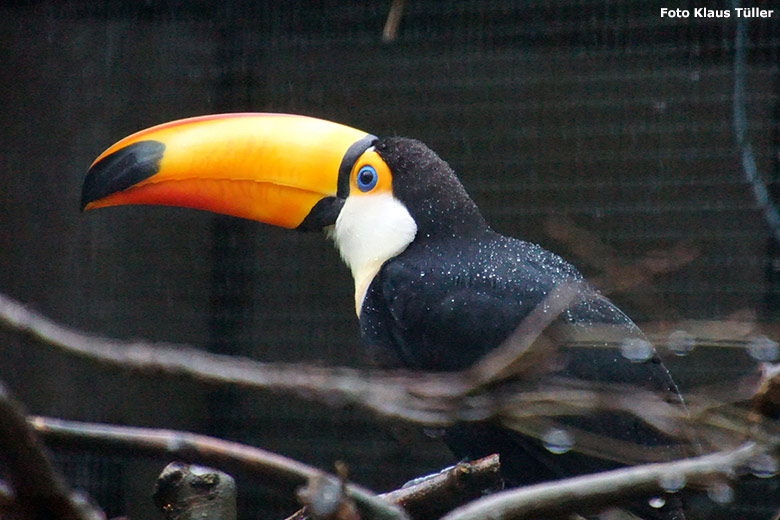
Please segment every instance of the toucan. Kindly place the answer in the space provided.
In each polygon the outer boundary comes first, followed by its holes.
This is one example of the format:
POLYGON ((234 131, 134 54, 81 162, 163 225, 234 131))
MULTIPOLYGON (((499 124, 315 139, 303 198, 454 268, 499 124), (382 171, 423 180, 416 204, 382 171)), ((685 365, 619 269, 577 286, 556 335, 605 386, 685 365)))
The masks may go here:
MULTIPOLYGON (((354 299, 363 343, 383 359, 403 368, 424 371, 456 371, 466 369, 504 342, 520 324, 557 287, 566 284, 578 288, 579 294, 556 320, 581 331, 601 326, 620 331, 627 340, 641 340, 643 334, 625 313, 589 285, 571 264, 536 244, 504 236, 492 230, 448 164, 420 141, 397 137, 378 137, 347 126, 307 116, 279 114, 238 113, 195 117, 157 125, 124 138, 99 155, 88 170, 81 197, 82 210, 129 204, 171 205, 211 211, 298 230, 324 230, 331 237, 354 278, 354 299)), ((521 485, 615 467, 624 462, 617 453, 619 446, 636 445, 661 458, 679 456, 680 444, 641 417, 612 410, 561 419, 574 430, 605 440, 598 449, 578 449, 577 433, 573 433, 573 449, 551 449, 542 439, 489 419, 459 423, 446 429, 445 440, 459 458, 473 458, 499 452, 504 476, 511 485, 521 485)), ((633 359, 613 343, 601 347, 559 349, 540 361, 559 378, 621 387, 662 396, 670 406, 685 407, 673 379, 653 350, 633 359)), ((530 375, 540 386, 548 382, 541 371, 530 375)))

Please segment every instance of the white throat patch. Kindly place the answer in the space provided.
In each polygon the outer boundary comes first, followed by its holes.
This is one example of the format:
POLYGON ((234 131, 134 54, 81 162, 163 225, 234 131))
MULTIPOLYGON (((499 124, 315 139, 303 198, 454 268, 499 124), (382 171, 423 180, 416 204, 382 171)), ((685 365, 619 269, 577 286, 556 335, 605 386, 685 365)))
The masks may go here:
POLYGON ((334 228, 330 233, 343 259, 352 272, 355 284, 355 303, 358 316, 369 285, 385 261, 401 253, 414 240, 417 230, 416 223, 404 205, 389 193, 353 195, 347 198, 339 214, 334 228))

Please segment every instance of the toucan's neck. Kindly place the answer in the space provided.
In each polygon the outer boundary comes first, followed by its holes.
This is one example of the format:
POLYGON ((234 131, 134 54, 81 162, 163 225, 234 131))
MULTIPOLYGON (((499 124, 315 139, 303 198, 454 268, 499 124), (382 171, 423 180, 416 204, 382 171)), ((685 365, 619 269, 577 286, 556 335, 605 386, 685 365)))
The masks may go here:
POLYGON ((469 196, 449 165, 425 145, 416 140, 401 138, 383 138, 376 142, 375 149, 386 163, 393 174, 393 195, 403 203, 416 223, 418 239, 466 236, 484 233, 488 227, 477 206, 469 196))
POLYGON ((344 261, 351 270, 355 284, 355 296, 356 310, 359 314, 367 288, 385 261, 401 253, 415 238, 417 231, 416 224, 406 207, 389 193, 369 196, 348 197, 344 203, 331 234, 344 261))

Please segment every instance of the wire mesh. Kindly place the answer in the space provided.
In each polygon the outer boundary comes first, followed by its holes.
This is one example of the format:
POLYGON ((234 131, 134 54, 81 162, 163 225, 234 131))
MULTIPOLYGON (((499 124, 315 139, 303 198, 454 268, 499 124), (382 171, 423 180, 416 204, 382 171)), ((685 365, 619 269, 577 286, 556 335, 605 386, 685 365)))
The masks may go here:
MULTIPOLYGON (((637 321, 727 319, 748 315, 772 324, 780 307, 780 253, 764 210, 776 205, 780 138, 780 16, 746 21, 740 53, 736 20, 660 18, 661 1, 593 0, 460 2, 446 5, 430 0, 407 1, 394 39, 381 38, 391 2, 140 2, 5 2, 0 30, 4 66, 0 72, 7 107, 0 116, 6 147, 0 183, 1 289, 71 324, 108 335, 187 342, 214 351, 282 361, 301 360, 362 367, 371 363, 359 344, 350 278, 330 246, 318 236, 293 235, 228 218, 159 208, 80 216, 75 209, 84 171, 96 154, 120 136, 161 121, 215 111, 280 111, 320 116, 383 135, 418 137, 451 163, 495 230, 536 242, 567 257, 637 321), (763 202, 744 171, 744 142, 749 141, 756 178, 766 186, 763 202), (743 137, 738 139, 734 113, 743 108, 743 137), (735 99, 736 74, 742 79, 741 96, 735 99)), ((324 467, 345 459, 355 479, 383 491, 451 460, 437 440, 404 426, 386 424, 357 410, 321 410, 280 397, 209 389, 105 372, 40 352, 27 341, 9 335, 3 350, 2 376, 35 413, 130 424, 175 426, 257 444, 324 467)), ((111 513, 151 517, 150 506, 138 506, 156 464, 131 458, 102 460, 89 453, 69 452, 58 455, 68 473, 111 513)), ((268 494, 253 482, 240 482, 243 518, 265 518, 291 512, 294 503, 268 494)), ((727 2, 713 2, 712 9, 729 9, 727 2)))

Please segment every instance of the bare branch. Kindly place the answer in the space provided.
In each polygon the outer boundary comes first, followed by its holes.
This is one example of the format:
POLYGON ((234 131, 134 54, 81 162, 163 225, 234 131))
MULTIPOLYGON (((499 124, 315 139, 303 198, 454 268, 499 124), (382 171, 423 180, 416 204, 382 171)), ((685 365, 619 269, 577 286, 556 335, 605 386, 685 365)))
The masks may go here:
POLYGON ((244 358, 209 353, 186 346, 136 341, 116 341, 82 333, 54 322, 0 293, 0 325, 28 334, 46 344, 73 355, 121 369, 188 377, 212 384, 231 384, 276 391, 291 391, 307 397, 358 405, 383 415, 431 426, 447 426, 459 421, 472 420, 484 411, 483 401, 467 398, 466 394, 480 385, 509 375, 497 365, 514 355, 515 361, 507 363, 515 369, 525 366, 520 360, 541 330, 534 332, 536 327, 547 325, 573 296, 567 285, 550 294, 540 307, 553 309, 557 312, 533 313, 519 326, 519 344, 500 347, 494 356, 490 356, 472 372, 410 374, 402 371, 362 371, 344 368, 325 368, 294 364, 268 364, 244 358))
MULTIPOLYGON (((539 439, 555 420, 567 416, 587 414, 605 410, 631 414, 658 430, 675 437, 692 426, 712 437, 708 452, 728 449, 759 431, 754 421, 732 414, 732 410, 692 393, 687 402, 691 417, 665 402, 664 396, 620 385, 567 379, 555 375, 556 366, 546 367, 555 358, 547 348, 618 348, 625 331, 614 327, 566 328, 558 323, 540 338, 537 329, 547 327, 575 296, 571 287, 565 286, 550 294, 540 307, 549 311, 537 316, 534 312, 519 326, 517 335, 471 370, 448 373, 413 373, 397 371, 368 371, 289 364, 274 364, 209 353, 188 347, 140 342, 116 341, 87 335, 57 324, 0 294, 0 326, 23 332, 67 353, 116 368, 187 377, 211 384, 232 384, 249 388, 296 393, 305 399, 359 406, 384 416, 433 427, 445 427, 460 422, 493 420, 539 439), (539 354, 546 354, 546 363, 533 363, 539 354), (527 377, 530 364, 540 372, 527 377), (505 372, 500 363, 511 365, 511 372, 505 372), (509 373, 520 373, 518 377, 508 378, 509 373)), ((626 464, 660 461, 658 451, 642 452, 638 447, 626 446, 618 452, 612 440, 597 436, 580 434, 574 450, 612 458, 626 464)), ((707 346, 705 341, 695 338, 697 349, 707 346)), ((724 342, 712 343, 717 348, 723 348, 724 342)), ((680 443, 688 442, 687 436, 680 436, 680 443)), ((757 380, 745 386, 755 389, 757 380)))
MULTIPOLYGON (((492 455, 472 462, 463 462, 445 469, 438 473, 421 478, 406 484, 400 489, 379 495, 382 499, 400 506, 414 519, 437 518, 456 507, 480 496, 485 492, 498 489, 503 484, 500 475, 499 455, 492 455)), ((313 516, 307 506, 286 519, 288 520, 305 520, 313 516)))
POLYGON ((645 257, 632 260, 602 241, 595 233, 577 225, 573 219, 561 215, 545 219, 544 228, 548 235, 564 244, 583 263, 599 271, 598 275, 589 277, 590 282, 606 294, 620 292, 646 314, 662 319, 667 318, 673 311, 665 301, 664 297, 653 285, 654 278, 662 274, 676 271, 691 263, 701 253, 692 241, 680 241, 668 248, 648 252, 645 257))
POLYGON ((676 271, 689 264, 700 255, 699 249, 689 241, 678 241, 669 248, 649 251, 647 255, 634 261, 622 260, 618 251, 606 244, 594 233, 579 226, 570 217, 556 216, 546 220, 544 224, 545 231, 553 238, 560 241, 582 260, 603 273, 595 284, 604 292, 620 291, 624 292, 641 285, 647 285, 658 275, 676 271))
MULTIPOLYGON (((268 485, 277 487, 287 492, 310 481, 325 478, 335 478, 320 470, 286 457, 262 449, 203 435, 169 430, 116 426, 68 421, 43 417, 33 417, 28 420, 32 426, 48 443, 61 446, 69 446, 182 460, 218 467, 231 472, 242 471, 265 477, 268 485)), ((362 487, 348 483, 345 487, 345 493, 363 509, 373 511, 371 518, 402 519, 406 517, 400 509, 388 503, 362 487)))
POLYGON ((320 475, 322 471, 299 462, 262 449, 203 435, 171 430, 120 426, 73 421, 37 416, 28 418, 30 424, 49 445, 137 455, 180 460, 223 468, 230 472, 242 471, 268 478, 271 483, 288 490, 303 484, 308 480, 320 475))
POLYGON ((414 518, 437 518, 456 507, 483 495, 485 491, 497 490, 502 484, 500 473, 500 464, 498 455, 492 455, 472 462, 462 462, 431 476, 423 478, 394 491, 380 495, 384 499, 401 506, 414 518))
MULTIPOLYGON (((87 335, 57 324, 0 294, 0 326, 21 331, 70 354, 118 368, 184 376, 213 384, 233 384, 259 389, 296 392, 308 398, 361 406, 383 415, 432 426, 447 426, 459 421, 494 420, 523 433, 540 437, 558 418, 606 410, 633 414, 660 431, 674 436, 692 424, 704 438, 709 450, 732 448, 744 439, 752 439, 768 450, 778 448, 777 427, 759 414, 701 396, 688 399, 690 417, 652 392, 638 392, 622 385, 567 379, 545 372, 542 386, 538 377, 508 377, 526 374, 540 341, 559 341, 557 327, 548 338, 546 329, 575 298, 577 291, 565 286, 550 294, 540 307, 548 311, 542 314, 533 313, 519 325, 518 333, 474 369, 453 373, 413 374, 395 371, 366 371, 268 363, 211 354, 187 347, 139 342, 115 341, 87 335)), ((498 496, 493 507, 510 517, 529 500, 531 515, 587 503, 595 506, 613 503, 633 494, 658 491, 658 471, 682 472, 689 483, 704 483, 724 475, 723 465, 742 456, 747 448, 672 463, 649 465, 565 481, 562 487, 545 484, 498 496)), ((214 465, 208 457, 247 468, 257 464, 251 471, 268 474, 272 479, 294 485, 322 478, 323 472, 298 467, 292 471, 278 459, 268 460, 268 453, 255 460, 230 443, 162 430, 159 437, 143 431, 137 445, 154 452, 166 450, 180 457, 193 453, 214 465)), ((31 423, 52 438, 69 439, 97 437, 90 442, 127 444, 136 429, 106 430, 107 426, 94 426, 98 431, 68 423, 36 418, 31 423), (126 437, 113 438, 118 433, 126 437)), ((658 461, 658 454, 641 452, 637 446, 616 446, 615 440, 576 431, 577 442, 573 449, 598 456, 613 456, 620 462, 658 461)), ((577 330, 567 336, 565 348, 616 348, 620 341, 615 330, 592 328, 577 330)), ((380 511, 366 516, 373 518, 402 518, 403 514, 369 493, 360 493, 358 487, 346 486, 347 493, 363 511, 380 511)), ((777 381, 772 372, 765 374, 761 405, 775 401, 777 381)), ((471 518, 470 507, 481 508, 481 500, 455 514, 471 518)), ((718 340, 710 343, 715 347, 750 345, 718 340)), ((696 348, 708 346, 706 339, 694 338, 696 348)), ((755 378, 748 386, 757 388, 761 380, 755 378)), ((559 344, 542 344, 541 348, 559 348, 559 344)))
MULTIPOLYGON (((528 370, 537 357, 528 355, 529 351, 549 325, 579 297, 583 288, 580 284, 562 284, 555 287, 547 296, 543 302, 535 307, 523 320, 510 336, 497 348, 487 354, 469 369, 466 377, 472 381, 475 388, 484 385, 494 383, 511 376, 515 376, 528 370)), ((538 345, 536 350, 543 350, 538 345)))
POLYGON ((34 519, 57 518, 65 520, 102 520, 106 517, 83 497, 73 494, 67 487, 64 480, 53 467, 33 430, 29 426, 20 404, 13 399, 4 386, 0 385, 0 457, 11 488, 7 497, 14 499, 15 505, 24 515, 34 519))
POLYGON ((651 496, 655 493, 665 493, 663 483, 671 477, 692 486, 705 485, 731 478, 737 469, 745 465, 754 457, 762 453, 762 449, 752 442, 733 450, 666 463, 650 464, 539 484, 497 493, 472 502, 446 515, 442 520, 472 520, 490 518, 495 520, 537 518, 582 510, 599 510, 634 496, 651 496))
MULTIPOLYGON (((403 418, 411 421, 440 425, 452 422, 441 410, 425 410, 414 404, 420 399, 408 393, 410 377, 399 372, 376 372, 368 373, 346 368, 332 369, 294 364, 270 364, 233 356, 213 354, 186 346, 138 341, 118 341, 87 334, 62 326, 0 293, 0 326, 28 334, 43 343, 69 354, 112 367, 151 374, 161 373, 194 379, 208 384, 233 384, 253 388, 280 391, 292 391, 308 397, 314 396, 329 400, 336 399, 347 404, 354 403, 388 416, 403 418)), ((451 376, 425 377, 424 386, 446 391, 464 386, 451 376)), ((421 378, 410 378, 416 383, 421 383, 421 378)), ((424 388, 417 388, 418 393, 425 393, 424 388)))
POLYGON ((395 41, 402 16, 405 2, 405 0, 393 0, 391 4, 387 19, 383 30, 382 37, 383 41, 388 42, 395 41))

